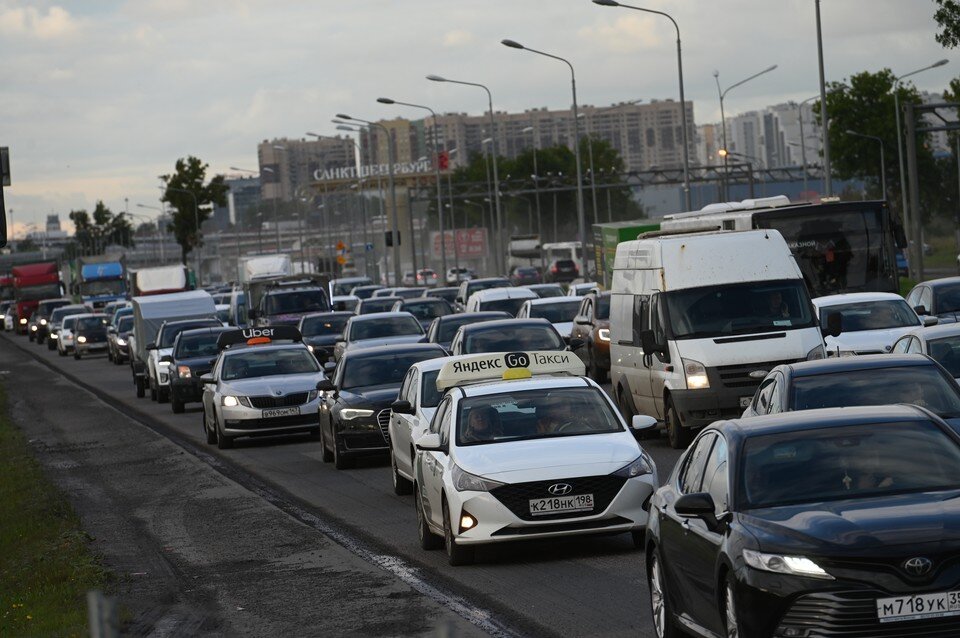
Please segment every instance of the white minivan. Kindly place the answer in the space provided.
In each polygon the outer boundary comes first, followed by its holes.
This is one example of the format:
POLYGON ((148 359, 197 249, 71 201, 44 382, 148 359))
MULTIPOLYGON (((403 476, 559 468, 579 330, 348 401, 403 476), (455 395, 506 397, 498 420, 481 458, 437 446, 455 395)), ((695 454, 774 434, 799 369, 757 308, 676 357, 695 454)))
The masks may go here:
MULTIPOLYGON (((644 235, 639 239, 618 244, 611 291, 611 382, 616 400, 626 419, 637 413, 656 417, 666 429, 672 448, 685 448, 694 430, 722 418, 739 416, 768 372, 778 364, 825 357, 824 344, 819 322, 800 270, 782 236, 775 230, 644 235)), ((839 316, 828 332, 839 335, 839 316)))

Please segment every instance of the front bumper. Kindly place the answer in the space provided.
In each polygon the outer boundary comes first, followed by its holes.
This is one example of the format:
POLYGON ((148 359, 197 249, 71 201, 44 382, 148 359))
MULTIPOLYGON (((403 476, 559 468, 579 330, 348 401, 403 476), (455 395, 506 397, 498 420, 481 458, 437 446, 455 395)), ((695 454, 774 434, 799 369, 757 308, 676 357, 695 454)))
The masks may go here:
POLYGON ((182 403, 195 402, 201 402, 203 394, 203 385, 198 376, 189 378, 173 377, 170 381, 170 390, 171 398, 182 403))
POLYGON ((345 420, 336 421, 337 440, 341 453, 345 456, 379 456, 389 453, 389 408, 381 410, 375 410, 374 416, 345 420), (382 423, 379 419, 381 412, 385 413, 385 418, 382 423))
POLYGON ((91 353, 104 352, 108 349, 108 343, 105 341, 99 342, 77 343, 75 346, 76 350, 82 354, 87 354, 91 353))
POLYGON ((671 396, 684 427, 697 428, 703 427, 723 418, 738 418, 746 407, 741 405, 741 399, 748 400, 752 399, 755 390, 748 388, 722 388, 716 389, 712 387, 698 390, 671 390, 671 396))
MULTIPOLYGON (((451 515, 455 528, 463 513, 467 513, 477 521, 476 526, 456 535, 458 545, 475 545, 529 539, 537 539, 607 533, 620 533, 644 530, 649 512, 649 501, 657 483, 655 476, 645 475, 624 481, 622 486, 606 507, 600 512, 588 515, 548 515, 540 519, 529 516, 519 517, 521 502, 512 500, 513 507, 509 507, 491 492, 457 492, 453 489, 449 494, 451 515)), ((558 479, 554 482, 570 482, 570 479, 558 479)))
POLYGON ((319 398, 311 402, 297 406, 288 406, 292 408, 299 408, 299 414, 274 417, 264 417, 264 409, 250 408, 242 405, 233 407, 218 406, 217 412, 224 433, 229 436, 246 436, 280 434, 316 429, 319 425, 318 415, 319 398))

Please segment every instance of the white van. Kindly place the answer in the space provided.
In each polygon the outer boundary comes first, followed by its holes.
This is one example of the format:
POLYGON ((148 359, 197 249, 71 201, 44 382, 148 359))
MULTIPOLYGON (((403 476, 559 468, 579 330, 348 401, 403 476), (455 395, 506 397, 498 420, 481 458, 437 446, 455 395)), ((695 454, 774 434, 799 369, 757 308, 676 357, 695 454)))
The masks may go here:
MULTIPOLYGON (((746 231, 660 235, 652 233, 618 245, 614 265, 610 316, 611 326, 611 382, 616 401, 627 418, 640 413, 658 418, 666 428, 672 448, 684 448, 695 430, 721 418, 739 416, 768 372, 777 364, 824 357, 824 344, 818 319, 800 271, 783 237, 775 230, 746 231)), ((833 325, 830 334, 839 334, 839 325, 833 325)))

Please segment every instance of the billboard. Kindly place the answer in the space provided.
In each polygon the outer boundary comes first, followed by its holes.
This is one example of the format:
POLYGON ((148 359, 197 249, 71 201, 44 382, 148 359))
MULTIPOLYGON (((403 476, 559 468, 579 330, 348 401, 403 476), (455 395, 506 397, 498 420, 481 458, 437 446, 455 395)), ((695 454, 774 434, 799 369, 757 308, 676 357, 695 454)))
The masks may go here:
MULTIPOLYGON (((444 235, 446 244, 445 248, 448 260, 458 253, 461 259, 473 259, 486 257, 488 253, 487 228, 472 228, 468 229, 445 230, 444 235)), ((431 256, 435 259, 440 259, 441 255, 440 233, 435 231, 430 233, 431 249, 431 256)))

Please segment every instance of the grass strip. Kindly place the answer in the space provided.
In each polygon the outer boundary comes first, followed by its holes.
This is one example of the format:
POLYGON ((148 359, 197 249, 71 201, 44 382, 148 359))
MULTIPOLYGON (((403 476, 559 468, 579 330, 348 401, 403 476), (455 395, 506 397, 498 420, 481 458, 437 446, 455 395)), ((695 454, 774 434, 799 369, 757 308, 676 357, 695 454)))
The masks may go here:
POLYGON ((101 566, 89 547, 90 537, 81 529, 80 520, 65 497, 44 474, 40 465, 30 454, 26 439, 9 417, 6 389, 0 385, 0 636, 87 636, 86 591, 104 586, 110 576, 101 566))

